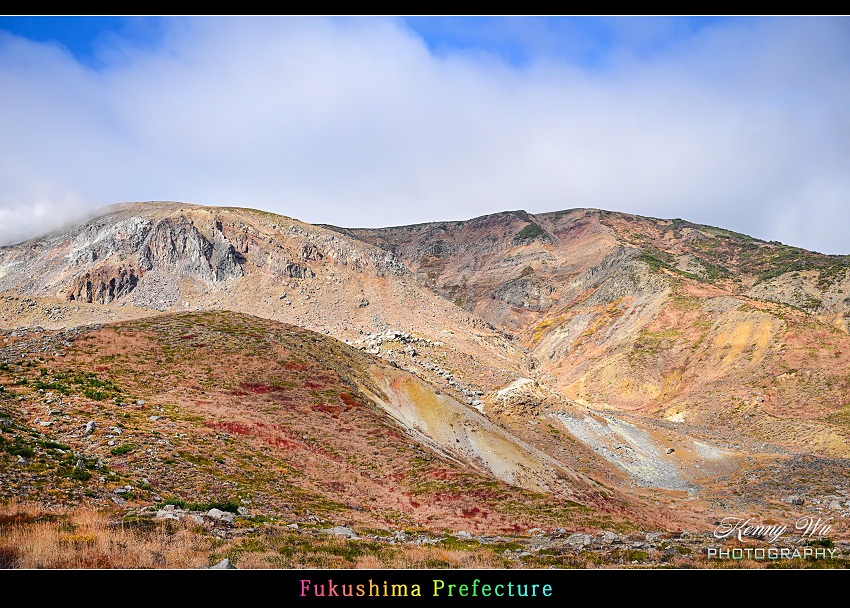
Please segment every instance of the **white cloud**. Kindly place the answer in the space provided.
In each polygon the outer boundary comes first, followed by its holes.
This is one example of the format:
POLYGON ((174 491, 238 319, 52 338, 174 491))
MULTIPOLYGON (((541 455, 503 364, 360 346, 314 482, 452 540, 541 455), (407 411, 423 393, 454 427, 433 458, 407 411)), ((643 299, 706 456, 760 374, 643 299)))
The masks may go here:
MULTIPOLYGON (((115 38, 100 51, 101 70, 81 66, 60 48, 0 34, 0 236, 1 242, 40 232, 49 220, 62 221, 64 207, 73 211, 128 200, 167 200, 258 207, 315 222, 354 226, 373 226, 455 219, 519 207, 534 212, 586 206, 704 222, 821 251, 850 254, 847 242, 850 145, 850 31, 846 19, 775 19, 722 22, 683 37, 650 55, 613 49, 604 69, 586 70, 554 55, 514 68, 490 53, 430 51, 418 36, 396 20, 256 19, 170 20, 162 47, 141 49, 115 38)), ((668 27, 636 22, 631 38, 645 40, 668 27)))

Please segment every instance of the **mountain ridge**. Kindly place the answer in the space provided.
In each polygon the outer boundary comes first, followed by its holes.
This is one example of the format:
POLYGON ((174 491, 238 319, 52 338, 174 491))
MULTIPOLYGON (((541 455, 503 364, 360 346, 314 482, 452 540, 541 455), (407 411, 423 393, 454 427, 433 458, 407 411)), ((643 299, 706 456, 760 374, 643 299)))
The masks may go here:
MULTIPOLYGON (((786 508, 766 485, 754 484, 742 494, 730 494, 724 480, 759 478, 797 453, 842 461, 850 456, 850 336, 850 257, 818 254, 683 220, 663 220, 585 208, 538 214, 517 210, 460 221, 371 229, 314 225, 260 210, 153 202, 119 204, 86 222, 0 250, 0 325, 60 330, 90 323, 145 323, 164 314, 212 314, 223 310, 296 325, 345 343, 417 380, 394 379, 368 398, 417 435, 416 442, 453 453, 456 445, 477 446, 485 435, 512 438, 508 461, 487 460, 494 447, 464 452, 464 466, 482 466, 504 481, 546 493, 560 481, 540 482, 543 470, 560 468, 565 475, 649 513, 652 501, 681 508, 681 519, 707 521, 731 507, 744 510, 755 504, 786 508), (512 477, 529 452, 550 465, 512 477), (438 416, 425 412, 443 402, 457 404, 438 416)), ((360 382, 370 384, 364 367, 360 382)))

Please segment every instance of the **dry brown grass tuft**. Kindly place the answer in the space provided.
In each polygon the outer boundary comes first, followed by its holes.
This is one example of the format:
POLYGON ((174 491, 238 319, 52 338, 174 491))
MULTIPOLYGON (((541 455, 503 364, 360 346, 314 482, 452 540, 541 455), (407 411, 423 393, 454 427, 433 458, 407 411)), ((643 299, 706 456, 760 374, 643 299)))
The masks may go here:
POLYGON ((171 522, 145 522, 144 525, 113 523, 108 516, 89 508, 46 508, 36 504, 12 502, 0 506, 0 566, 10 568, 38 569, 95 568, 135 569, 140 568, 195 568, 207 565, 214 539, 197 534, 188 526, 171 522))

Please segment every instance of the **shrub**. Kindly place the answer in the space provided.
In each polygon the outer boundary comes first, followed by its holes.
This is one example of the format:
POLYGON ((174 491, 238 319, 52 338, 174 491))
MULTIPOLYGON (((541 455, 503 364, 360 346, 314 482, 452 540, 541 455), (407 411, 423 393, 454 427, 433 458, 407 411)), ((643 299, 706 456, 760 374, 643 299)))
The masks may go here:
POLYGON ((14 456, 21 456, 25 458, 32 458, 35 454, 34 450, 26 446, 19 444, 15 444, 6 447, 7 452, 14 456))
POLYGON ((86 481, 91 480, 92 474, 86 470, 81 468, 75 468, 71 474, 71 478, 77 480, 82 481, 86 481))
POLYGON ((514 238, 514 243, 521 244, 528 243, 538 239, 543 240, 549 240, 549 238, 545 231, 536 224, 532 222, 524 227, 514 238))
POLYGON ((135 444, 126 444, 121 446, 117 446, 111 449, 110 452, 113 455, 122 455, 127 453, 131 451, 135 448, 135 444))

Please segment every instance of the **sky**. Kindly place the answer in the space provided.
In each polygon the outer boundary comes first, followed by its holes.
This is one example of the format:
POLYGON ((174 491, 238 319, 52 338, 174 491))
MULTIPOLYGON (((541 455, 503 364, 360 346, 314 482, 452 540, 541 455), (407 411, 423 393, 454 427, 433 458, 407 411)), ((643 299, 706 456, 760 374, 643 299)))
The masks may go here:
POLYGON ((315 223, 368 227, 463 219, 518 208, 533 213, 587 207, 709 224, 826 253, 850 253, 850 18, 540 17, 0 17, 0 245, 45 233, 113 202, 160 200, 258 208, 315 223))

